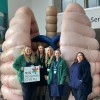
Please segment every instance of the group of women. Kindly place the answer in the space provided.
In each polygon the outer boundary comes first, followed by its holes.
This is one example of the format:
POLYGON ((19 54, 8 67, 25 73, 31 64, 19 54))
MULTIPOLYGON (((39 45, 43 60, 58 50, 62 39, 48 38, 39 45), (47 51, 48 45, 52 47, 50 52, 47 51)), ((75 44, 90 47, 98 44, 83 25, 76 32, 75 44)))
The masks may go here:
POLYGON ((36 91, 37 99, 38 100, 46 100, 45 95, 46 97, 46 93, 48 90, 49 94, 50 100, 63 100, 62 97, 66 97, 67 95, 67 84, 68 82, 72 92, 72 93, 76 100, 87 100, 88 95, 92 92, 92 79, 90 69, 90 65, 86 58, 82 52, 79 52, 76 56, 74 63, 70 66, 69 71, 65 60, 61 57, 61 51, 58 49, 54 51, 52 47, 50 46, 48 47, 46 51, 45 52, 45 48, 41 45, 39 45, 36 53, 33 53, 32 49, 28 46, 24 48, 21 55, 14 60, 13 66, 17 71, 17 75, 22 88, 23 98, 23 100, 32 100, 32 96, 36 91), (32 65, 39 66, 40 70, 40 81, 36 82, 29 82, 25 83, 24 80, 24 67, 29 67, 32 65), (69 74, 69 81, 68 78, 68 72, 69 74))

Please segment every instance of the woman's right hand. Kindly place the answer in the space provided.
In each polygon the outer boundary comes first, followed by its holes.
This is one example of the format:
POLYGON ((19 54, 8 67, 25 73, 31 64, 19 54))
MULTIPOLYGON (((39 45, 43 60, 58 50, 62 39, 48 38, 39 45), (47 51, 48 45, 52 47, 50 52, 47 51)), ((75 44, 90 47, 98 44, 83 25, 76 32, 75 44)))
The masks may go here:
POLYGON ((48 76, 46 75, 44 75, 45 80, 48 80, 48 76))
POLYGON ((21 67, 21 71, 24 71, 24 67, 21 67))

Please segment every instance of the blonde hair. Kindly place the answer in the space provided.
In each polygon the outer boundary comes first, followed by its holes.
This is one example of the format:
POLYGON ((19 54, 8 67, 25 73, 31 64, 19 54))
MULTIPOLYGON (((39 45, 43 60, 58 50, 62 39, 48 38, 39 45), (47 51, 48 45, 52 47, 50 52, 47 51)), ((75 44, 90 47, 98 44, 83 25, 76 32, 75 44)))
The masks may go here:
POLYGON ((45 59, 45 63, 46 65, 50 65, 53 59, 54 53, 53 49, 50 45, 47 49, 45 59), (51 49, 52 50, 52 54, 49 61, 48 60, 49 56, 48 53, 48 49, 51 49))
POLYGON ((30 58, 26 55, 25 50, 27 47, 32 48, 29 46, 25 46, 23 50, 22 49, 22 53, 24 56, 26 61, 29 62, 29 61, 33 63, 35 62, 35 56, 31 48, 31 51, 30 58))
POLYGON ((60 49, 56 49, 55 52, 57 51, 60 52, 61 55, 61 50, 60 49))

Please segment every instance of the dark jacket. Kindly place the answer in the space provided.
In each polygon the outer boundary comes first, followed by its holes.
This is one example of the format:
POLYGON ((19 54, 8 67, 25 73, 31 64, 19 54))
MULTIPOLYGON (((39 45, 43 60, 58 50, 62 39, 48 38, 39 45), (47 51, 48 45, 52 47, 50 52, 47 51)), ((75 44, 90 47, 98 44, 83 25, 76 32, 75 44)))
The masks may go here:
POLYGON ((51 61, 51 63, 50 61, 50 57, 48 57, 47 62, 48 63, 49 61, 50 63, 51 64, 46 64, 47 71, 46 75, 48 76, 49 75, 49 71, 51 67, 52 62, 53 64, 54 56, 51 61))
POLYGON ((71 88, 84 89, 86 94, 88 95, 89 94, 92 92, 92 80, 90 66, 89 62, 86 60, 84 60, 79 63, 75 62, 71 65, 70 70, 70 79, 69 84, 71 88))
POLYGON ((41 65, 40 72, 40 81, 36 83, 38 84, 36 85, 42 86, 43 85, 47 85, 47 82, 44 77, 47 73, 47 70, 45 66, 45 59, 44 55, 41 59, 40 57, 36 55, 36 58, 38 65, 41 65))
MULTIPOLYGON (((57 75, 57 83, 58 85, 65 84, 66 78, 68 73, 67 72, 67 66, 65 61, 60 57, 58 61, 59 62, 58 66, 57 75)), ((48 84, 51 84, 53 77, 52 79, 53 71, 52 73, 53 70, 52 69, 54 65, 54 61, 55 63, 54 59, 50 68, 48 79, 48 84)))

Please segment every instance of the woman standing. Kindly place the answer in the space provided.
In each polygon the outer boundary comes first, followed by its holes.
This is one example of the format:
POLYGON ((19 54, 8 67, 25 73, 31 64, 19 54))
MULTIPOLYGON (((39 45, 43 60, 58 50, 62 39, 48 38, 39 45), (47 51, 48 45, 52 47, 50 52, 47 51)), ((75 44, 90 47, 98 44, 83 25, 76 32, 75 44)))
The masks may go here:
POLYGON ((70 79, 69 84, 72 90, 72 93, 76 100, 87 100, 88 95, 92 92, 92 80, 90 68, 90 65, 85 56, 82 52, 79 52, 76 56, 74 63, 71 65, 70 70, 70 79))
POLYGON ((36 57, 38 65, 40 65, 40 80, 41 81, 37 82, 38 87, 37 88, 37 96, 38 94, 37 99, 38 100, 45 100, 45 95, 46 91, 47 81, 45 79, 46 74, 47 72, 46 73, 45 60, 45 48, 41 45, 39 45, 37 51, 36 57))
POLYGON ((61 51, 60 50, 56 50, 55 53, 55 58, 52 63, 49 73, 48 80, 48 84, 50 84, 50 91, 51 93, 50 94, 52 98, 53 99, 57 100, 61 100, 62 95, 63 96, 66 96, 66 92, 67 94, 66 89, 66 83, 67 71, 67 67, 66 63, 63 59, 62 57, 61 59, 61 51))
MULTIPOLYGON (((47 48, 46 57, 45 63, 46 65, 47 71, 47 75, 48 75, 50 68, 51 65, 53 60, 54 54, 53 48, 50 46, 47 48)), ((46 79, 47 79, 47 78, 46 77, 46 79)))
POLYGON ((17 58, 15 60, 13 64, 13 67, 17 70, 17 74, 19 81, 21 84, 23 96, 23 100, 31 100, 33 92, 34 88, 35 90, 36 84, 37 83, 33 82, 24 83, 24 67, 30 67, 32 65, 37 65, 35 57, 32 51, 31 47, 28 46, 24 48, 22 54, 23 55, 21 55, 17 58))
MULTIPOLYGON (((51 65, 53 61, 54 56, 54 52, 52 47, 50 45, 47 49, 46 55, 45 59, 46 57, 45 62, 45 63, 47 71, 45 78, 47 80, 48 80, 48 76, 51 65)), ((48 85, 48 89, 46 90, 50 91, 50 85, 48 85)), ((50 93, 49 91, 48 99, 49 97, 50 99, 51 100, 50 93)))

